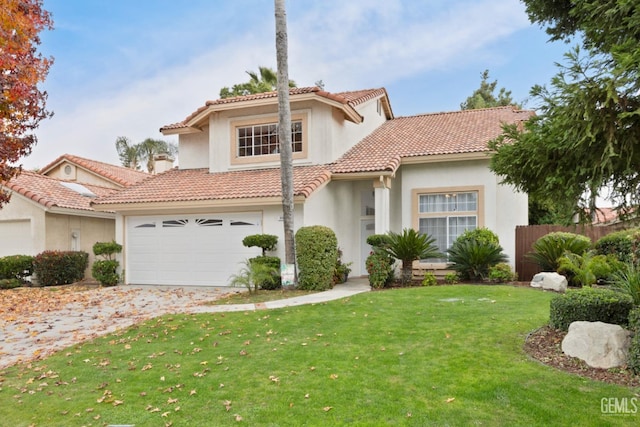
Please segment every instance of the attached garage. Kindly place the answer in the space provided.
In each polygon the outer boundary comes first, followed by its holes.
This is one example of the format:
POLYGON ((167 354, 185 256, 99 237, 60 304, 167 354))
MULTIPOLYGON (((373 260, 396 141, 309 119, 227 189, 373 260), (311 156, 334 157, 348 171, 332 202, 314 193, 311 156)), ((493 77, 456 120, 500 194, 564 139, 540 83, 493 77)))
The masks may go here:
POLYGON ((230 276, 237 273, 246 259, 260 255, 261 249, 244 247, 242 241, 245 236, 262 233, 262 215, 259 211, 249 213, 146 216, 132 216, 127 218, 126 233, 127 248, 125 269, 127 284, 228 286, 230 276))
POLYGON ((0 221, 0 257, 11 255, 34 255, 34 250, 31 229, 31 222, 28 218, 23 220, 16 220, 0 221))

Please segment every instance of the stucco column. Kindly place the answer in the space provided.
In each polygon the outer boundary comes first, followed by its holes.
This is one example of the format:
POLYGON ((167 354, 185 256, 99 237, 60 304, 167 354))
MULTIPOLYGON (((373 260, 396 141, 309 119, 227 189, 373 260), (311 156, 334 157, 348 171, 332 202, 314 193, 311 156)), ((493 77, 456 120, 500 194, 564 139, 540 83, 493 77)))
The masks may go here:
POLYGON ((389 194, 390 182, 390 178, 381 176, 379 180, 374 181, 375 197, 375 234, 384 234, 390 231, 390 199, 389 194))

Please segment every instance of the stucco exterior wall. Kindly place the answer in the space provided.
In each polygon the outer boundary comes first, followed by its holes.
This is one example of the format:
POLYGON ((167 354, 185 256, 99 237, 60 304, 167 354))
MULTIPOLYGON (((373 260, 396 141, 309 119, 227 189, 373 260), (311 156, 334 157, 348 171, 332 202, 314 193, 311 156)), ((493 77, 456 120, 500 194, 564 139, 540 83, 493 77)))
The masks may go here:
POLYGON ((205 168, 209 167, 209 146, 208 142, 209 138, 209 127, 207 126, 199 133, 180 135, 179 140, 180 169, 188 169, 205 168))
POLYGON ((35 255, 45 249, 45 216, 44 209, 36 203, 14 192, 10 201, 0 209, 0 257, 4 256, 21 254, 26 255, 35 255), (26 229, 26 234, 22 234, 26 229))
POLYGON ((49 171, 46 175, 54 178, 82 183, 90 184, 117 189, 122 187, 96 175, 95 173, 89 172, 68 162, 63 162, 49 171), (68 173, 66 166, 69 166, 68 173))
MULTIPOLYGON (((332 162, 386 121, 385 113, 377 107, 378 100, 374 99, 357 106, 359 113, 366 118, 359 125, 346 120, 342 112, 332 106, 316 101, 300 101, 292 103, 291 114, 304 116, 306 121, 307 155, 303 158, 294 159, 294 164, 323 164, 332 162)), ((207 167, 213 172, 260 167, 279 167, 279 160, 265 161, 257 157, 253 163, 232 164, 235 146, 234 122, 249 120, 277 122, 278 118, 277 105, 270 105, 217 112, 209 116, 208 123, 201 133, 179 135, 180 155, 180 169, 187 169, 207 167)))
POLYGON ((454 189, 458 187, 481 186, 483 190, 483 211, 479 212, 480 220, 478 226, 488 228, 496 233, 505 252, 508 256, 510 264, 514 267, 515 253, 515 226, 528 224, 527 203, 527 196, 520 193, 513 192, 510 188, 498 184, 498 178, 488 169, 488 160, 482 160, 435 163, 420 165, 406 165, 401 167, 402 187, 402 221, 401 228, 411 227, 414 222, 414 214, 412 204, 412 193, 413 189, 434 188, 441 188, 454 189))
POLYGON ((96 257, 93 254, 93 245, 97 242, 112 241, 115 237, 115 219, 85 217, 47 213, 45 223, 45 246, 47 250, 59 250, 64 251, 75 250, 86 251, 89 255, 89 263, 85 273, 85 277, 91 277, 91 266, 96 257))

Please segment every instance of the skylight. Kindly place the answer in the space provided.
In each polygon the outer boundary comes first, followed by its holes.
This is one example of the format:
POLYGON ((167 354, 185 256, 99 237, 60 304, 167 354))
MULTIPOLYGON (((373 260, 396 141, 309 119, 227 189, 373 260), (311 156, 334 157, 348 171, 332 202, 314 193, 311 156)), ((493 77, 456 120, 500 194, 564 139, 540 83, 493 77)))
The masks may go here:
POLYGON ((94 198, 98 197, 97 196, 97 195, 90 190, 84 186, 80 184, 71 182, 60 182, 61 185, 85 197, 94 198))

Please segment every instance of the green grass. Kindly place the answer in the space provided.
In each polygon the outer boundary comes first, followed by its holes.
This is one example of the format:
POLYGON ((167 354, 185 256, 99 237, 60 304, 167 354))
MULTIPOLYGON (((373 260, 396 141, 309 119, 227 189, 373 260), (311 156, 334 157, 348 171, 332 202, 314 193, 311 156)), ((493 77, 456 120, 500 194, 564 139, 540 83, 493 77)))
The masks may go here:
POLYGON ((526 333, 548 322, 550 294, 521 287, 457 285, 373 292, 323 304, 255 312, 165 316, 61 352, 36 364, 15 366, 0 373, 0 424, 14 426, 104 426, 110 424, 133 424, 141 426, 198 426, 243 425, 276 426, 391 425, 484 426, 638 425, 640 414, 622 416, 602 415, 601 398, 633 398, 640 391, 602 383, 557 371, 529 359, 521 350, 526 333))

